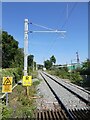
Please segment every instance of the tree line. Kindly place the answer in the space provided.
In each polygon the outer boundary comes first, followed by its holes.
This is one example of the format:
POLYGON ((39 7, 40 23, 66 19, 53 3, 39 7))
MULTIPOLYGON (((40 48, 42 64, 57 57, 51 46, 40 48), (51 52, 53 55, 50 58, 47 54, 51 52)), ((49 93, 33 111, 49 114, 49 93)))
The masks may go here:
MULTIPOLYGON (((18 67, 23 69, 24 65, 24 49, 23 48, 19 48, 18 44, 20 43, 16 40, 15 40, 13 36, 8 34, 8 32, 4 31, 2 31, 2 36, 1 34, 2 38, 2 68, 14 68, 18 67)), ((28 58, 28 64, 31 68, 32 67, 34 55, 29 55, 28 58)), ((35 61, 34 64, 36 64, 35 61)))
POLYGON ((44 61, 44 67, 47 69, 53 68, 51 67, 56 63, 56 59, 54 55, 52 55, 49 60, 44 61))

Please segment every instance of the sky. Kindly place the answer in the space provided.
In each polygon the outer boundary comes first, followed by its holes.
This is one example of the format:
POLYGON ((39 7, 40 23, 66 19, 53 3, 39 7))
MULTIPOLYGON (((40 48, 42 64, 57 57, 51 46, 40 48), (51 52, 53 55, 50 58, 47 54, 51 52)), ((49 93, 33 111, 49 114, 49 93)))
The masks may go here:
MULTIPOLYGON (((88 3, 86 2, 77 2, 79 3, 71 2, 56 2, 58 3, 52 2, 47 2, 43 3, 39 2, 3 2, 2 5, 2 27, 4 31, 6 31, 16 39, 19 43, 19 47, 22 48, 24 47, 24 19, 27 18, 30 22, 34 23, 51 28, 55 30, 65 30, 66 32, 64 35, 64 39, 63 36, 59 33, 29 33, 29 39, 28 54, 33 54, 34 56, 34 60, 39 64, 43 64, 43 61, 49 59, 53 54, 56 58, 56 64, 68 64, 72 62, 76 62, 76 52, 78 51, 80 59, 81 62, 86 60, 88 57, 88 3)), ((31 24, 29 24, 29 25, 29 31, 40 30, 47 30, 31 24)))
POLYGON ((3 0, 3 2, 25 2, 23 1, 28 2, 89 2, 89 0, 3 0))

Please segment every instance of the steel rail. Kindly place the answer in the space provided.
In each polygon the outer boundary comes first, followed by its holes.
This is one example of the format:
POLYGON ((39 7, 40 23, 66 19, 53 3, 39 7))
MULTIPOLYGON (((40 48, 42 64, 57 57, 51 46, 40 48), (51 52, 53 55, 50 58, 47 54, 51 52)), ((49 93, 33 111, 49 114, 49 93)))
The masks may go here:
POLYGON ((67 87, 61 84, 61 83, 57 81, 52 77, 48 75, 44 72, 43 71, 44 74, 50 78, 52 78, 50 79, 54 81, 66 89, 74 95, 78 97, 80 99, 87 104, 89 104, 90 102, 90 101, 87 100, 78 94, 67 87))
POLYGON ((65 111, 70 120, 75 120, 71 113, 70 113, 62 102, 55 92, 49 84, 45 78, 42 74, 43 73, 40 73, 42 77, 50 89, 53 94, 57 100, 62 109, 65 111))
MULTIPOLYGON (((82 88, 79 86, 72 83, 71 83, 64 81, 62 81, 70 85, 76 87, 74 88, 78 88, 78 89, 83 91, 88 94, 90 94, 90 91, 86 90, 87 89, 82 88)), ((55 76, 53 77, 56 77, 57 79, 61 79, 58 77, 58 78, 55 76)))
MULTIPOLYGON (((64 81, 62 81, 70 85, 76 87, 74 88, 78 88, 78 89, 83 91, 88 94, 90 94, 90 91, 86 90, 87 89, 82 88, 79 86, 72 83, 71 83, 64 81)), ((58 77, 58 78, 55 76, 53 77, 56 77, 57 79, 61 79, 58 77)))
POLYGON ((86 89, 81 88, 78 86, 71 83, 68 83, 64 81, 64 82, 77 88, 83 91, 88 94, 90 94, 90 91, 84 90, 86 89))

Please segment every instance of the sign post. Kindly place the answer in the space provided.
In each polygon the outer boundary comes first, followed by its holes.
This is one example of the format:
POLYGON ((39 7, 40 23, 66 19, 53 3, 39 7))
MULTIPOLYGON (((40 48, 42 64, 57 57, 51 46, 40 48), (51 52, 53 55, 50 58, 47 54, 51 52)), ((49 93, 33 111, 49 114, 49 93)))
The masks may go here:
POLYGON ((32 76, 23 76, 23 83, 22 81, 23 85, 24 86, 31 86, 32 84, 32 76))
POLYGON ((26 90, 28 97, 29 95, 29 86, 33 85, 32 84, 32 76, 23 76, 23 82, 22 82, 24 87, 25 85, 27 90, 27 92, 26 90))
POLYGON ((6 105, 8 105, 8 93, 11 93, 12 91, 12 77, 3 77, 2 92, 2 93, 6 93, 6 105))
POLYGON ((8 100, 9 102, 8 97, 8 93, 6 93, 6 106, 8 106, 8 100))

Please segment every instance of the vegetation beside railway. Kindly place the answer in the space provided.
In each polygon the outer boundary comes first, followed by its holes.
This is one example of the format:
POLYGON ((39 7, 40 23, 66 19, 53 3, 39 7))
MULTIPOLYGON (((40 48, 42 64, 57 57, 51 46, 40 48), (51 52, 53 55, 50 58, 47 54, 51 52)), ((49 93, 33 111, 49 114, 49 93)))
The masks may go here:
POLYGON ((83 87, 87 87, 89 91, 90 89, 90 60, 87 59, 86 61, 82 63, 82 67, 80 68, 78 68, 69 72, 68 67, 67 69, 67 65, 66 67, 62 67, 56 68, 55 65, 53 65, 49 68, 47 70, 48 73, 52 75, 58 76, 59 78, 71 80, 69 81, 71 82, 78 85, 83 87))
POLYGON ((47 72, 50 73, 52 75, 58 76, 59 78, 71 80, 69 81, 75 84, 80 85, 81 85, 81 84, 83 81, 82 76, 81 78, 80 73, 75 71, 70 73, 67 71, 67 68, 62 68, 58 69, 50 70, 47 72))
MULTIPOLYGON (((3 30, 1 34, 0 32, 0 36, 2 36, 2 44, 0 44, 2 48, 2 69, 0 69, 0 91, 1 89, 2 83, 2 79, 3 77, 7 77, 8 76, 13 77, 13 85, 17 83, 18 81, 22 79, 23 75, 23 71, 24 67, 23 68, 24 62, 24 52, 23 48, 19 48, 18 44, 19 44, 17 40, 15 40, 15 38, 11 35, 7 33, 9 32, 4 31, 3 30)), ((34 62, 35 65, 36 63, 37 62, 33 61, 34 55, 29 55, 28 58, 28 64, 29 62, 28 69, 29 75, 33 75, 33 78, 36 77, 36 73, 34 73, 36 72, 32 73, 32 63, 34 62)))
MULTIPOLYGON (((24 60, 24 52, 23 48, 19 48, 18 44, 19 44, 17 40, 15 40, 15 38, 11 35, 7 33, 9 32, 3 31, 2 32, 2 46, 1 44, 2 50, 2 60, 3 58, 2 65, 2 69, 0 69, 0 80, 1 78, 0 87, 1 90, 2 81, 2 78, 8 76, 13 77, 13 87, 20 79, 21 81, 23 76, 24 60)), ((32 117, 33 113, 36 108, 35 105, 35 101, 32 97, 36 94, 36 86, 40 83, 39 79, 38 81, 34 81, 32 86, 29 87, 29 93, 30 93, 28 97, 26 95, 26 87, 21 86, 23 85, 18 85, 9 96, 9 105, 7 106, 5 105, 6 101, 6 97, 3 98, 3 105, 2 112, 3 120, 4 120, 8 118, 14 118, 16 117, 21 118, 29 116, 32 117)), ((33 65, 35 70, 35 67, 36 63, 37 62, 33 61, 34 55, 29 55, 28 58, 28 75, 32 75, 32 79, 37 78, 37 71, 35 71, 33 72, 33 65), (33 64, 34 62, 34 66, 33 64)))
POLYGON ((8 118, 22 118, 31 117, 29 118, 33 117, 33 114, 36 108, 35 98, 34 100, 33 98, 36 94, 37 93, 36 88, 39 83, 40 85, 40 80, 36 80, 38 81, 34 81, 32 86, 29 87, 29 96, 27 97, 25 88, 27 88, 22 86, 23 85, 18 85, 13 91, 10 95, 9 93, 9 105, 7 106, 4 105, 5 103, 5 98, 3 101, 4 103, 3 103, 4 106, 2 110, 2 114, 3 118, 2 120, 6 120, 8 118))
POLYGON ((81 71, 77 71, 69 72, 62 68, 63 69, 61 69, 47 70, 48 73, 52 75, 58 76, 58 77, 63 79, 67 79, 71 82, 80 86, 84 87, 88 87, 89 90, 90 86, 90 75, 85 75, 81 74, 81 71))
MULTIPOLYGON (((1 71, 2 73, 0 77, 3 78, 1 77, 9 76, 16 77, 16 79, 20 80, 23 74, 24 57, 24 52, 23 48, 19 48, 18 44, 19 46, 19 44, 17 40, 15 40, 15 38, 11 35, 7 33, 9 32, 3 31, 2 30, 2 35, 1 33, 0 36, 1 34, 2 36, 2 46, 1 44, 2 48, 2 71, 1 71)), ((32 63, 34 62, 35 65, 36 63, 34 60, 33 62, 34 55, 29 55, 28 58, 28 71, 31 72, 33 68, 32 69, 33 65, 32 67, 33 64, 32 63)))
POLYGON ((2 69, 2 77, 9 76, 13 77, 14 81, 16 79, 18 81, 21 79, 23 74, 22 69, 18 68, 9 68, 5 69, 2 69))

